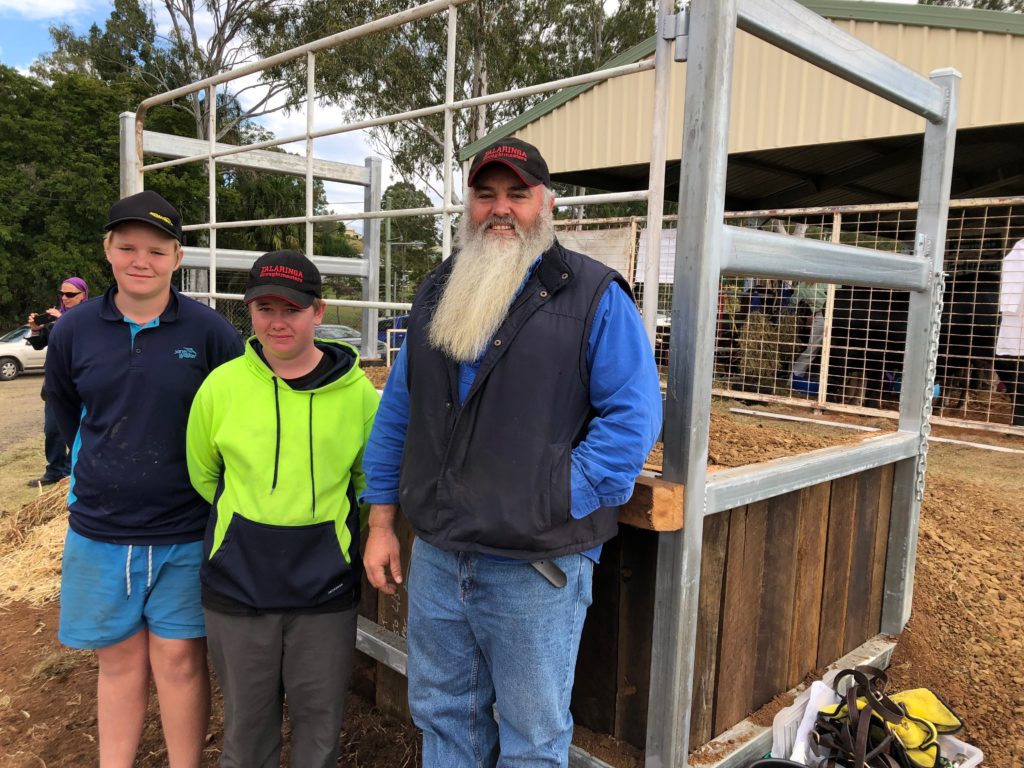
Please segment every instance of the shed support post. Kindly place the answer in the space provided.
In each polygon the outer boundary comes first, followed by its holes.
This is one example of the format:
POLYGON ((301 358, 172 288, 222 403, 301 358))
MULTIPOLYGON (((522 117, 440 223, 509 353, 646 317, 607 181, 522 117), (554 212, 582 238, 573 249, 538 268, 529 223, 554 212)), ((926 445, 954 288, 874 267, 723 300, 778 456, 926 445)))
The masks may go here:
POLYGON ((651 667, 653 671, 649 700, 646 763, 650 768, 686 768, 688 751, 698 610, 703 523, 706 505, 706 474, 717 305, 722 247, 729 113, 737 14, 736 0, 695 3, 691 9, 682 159, 672 317, 676 331, 671 337, 664 436, 664 479, 685 484, 683 531, 661 534, 659 539, 651 667))
POLYGON ((910 293, 900 404, 899 430, 920 435, 918 456, 898 462, 895 472, 881 626, 883 633, 899 634, 910 617, 918 532, 927 456, 929 425, 941 315, 944 256, 955 139, 960 74, 950 68, 932 72, 931 79, 944 93, 945 112, 943 120, 926 124, 919 191, 916 255, 929 259, 930 290, 910 293))
POLYGON ((647 241, 647 259, 643 281, 642 313, 644 326, 653 350, 656 345, 657 313, 659 300, 662 224, 664 204, 665 171, 667 152, 668 109, 674 39, 667 37, 663 26, 675 18, 672 14, 674 6, 673 0, 660 0, 658 19, 658 33, 656 37, 654 96, 648 193, 647 241))

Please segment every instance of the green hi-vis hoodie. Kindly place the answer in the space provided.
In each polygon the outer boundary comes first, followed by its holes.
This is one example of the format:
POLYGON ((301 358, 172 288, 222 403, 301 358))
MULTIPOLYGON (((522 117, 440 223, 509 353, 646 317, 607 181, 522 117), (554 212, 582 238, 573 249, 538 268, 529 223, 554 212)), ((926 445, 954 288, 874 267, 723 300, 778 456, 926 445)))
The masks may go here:
POLYGON ((204 589, 259 611, 311 609, 358 587, 362 571, 358 553, 358 530, 365 521, 356 501, 365 484, 361 461, 380 397, 358 364, 358 353, 346 343, 317 340, 316 345, 334 361, 334 369, 310 390, 295 390, 278 378, 258 354, 259 342, 250 337, 243 356, 216 368, 201 386, 192 405, 187 429, 187 460, 192 486, 214 506, 205 537, 205 559, 200 573, 204 589))

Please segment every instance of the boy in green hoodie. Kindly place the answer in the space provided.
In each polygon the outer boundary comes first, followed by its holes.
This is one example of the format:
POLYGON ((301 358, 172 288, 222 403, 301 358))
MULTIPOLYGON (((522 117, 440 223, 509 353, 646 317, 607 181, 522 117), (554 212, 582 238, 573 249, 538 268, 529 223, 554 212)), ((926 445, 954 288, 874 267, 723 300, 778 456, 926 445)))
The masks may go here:
POLYGON ((345 694, 350 678, 362 568, 359 552, 359 530, 365 519, 355 499, 364 487, 362 456, 378 404, 378 394, 360 368, 357 351, 345 343, 313 339, 324 312, 319 271, 309 259, 291 250, 262 255, 250 271, 245 297, 255 334, 247 341, 244 356, 220 367, 204 382, 193 403, 187 431, 187 457, 192 484, 214 507, 206 532, 201 581, 211 659, 224 697, 225 735, 221 766, 255 768, 280 765, 282 702, 287 694, 292 731, 292 765, 316 768, 336 765, 345 694))

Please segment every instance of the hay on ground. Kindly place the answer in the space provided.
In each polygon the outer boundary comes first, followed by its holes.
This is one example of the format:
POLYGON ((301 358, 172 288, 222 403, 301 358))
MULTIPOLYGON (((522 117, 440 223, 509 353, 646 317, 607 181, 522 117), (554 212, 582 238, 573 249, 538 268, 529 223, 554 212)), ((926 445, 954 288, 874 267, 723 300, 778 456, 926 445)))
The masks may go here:
POLYGON ((0 544, 9 545, 22 545, 34 528, 57 517, 63 517, 66 512, 69 487, 68 478, 46 488, 37 498, 0 520, 0 544))
POLYGON ((0 556, 0 606, 17 601, 24 601, 33 605, 41 605, 59 598, 62 551, 67 527, 65 516, 61 515, 31 529, 20 544, 5 545, 0 556))

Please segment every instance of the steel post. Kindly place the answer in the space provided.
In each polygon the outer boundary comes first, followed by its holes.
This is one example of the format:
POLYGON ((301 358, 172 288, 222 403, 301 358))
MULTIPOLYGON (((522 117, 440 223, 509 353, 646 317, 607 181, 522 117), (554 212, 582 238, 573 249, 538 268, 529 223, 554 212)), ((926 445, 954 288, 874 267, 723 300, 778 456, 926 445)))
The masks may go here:
POLYGON ((960 74, 946 68, 932 73, 931 80, 944 94, 944 120, 926 123, 920 182, 917 228, 917 255, 929 260, 930 291, 910 294, 906 346, 902 378, 899 429, 919 436, 918 456, 899 462, 895 472, 882 616, 882 631, 894 634, 901 632, 910 616, 920 510, 923 494, 933 390, 941 315, 943 267, 955 140, 960 74))
POLYGON ((672 317, 675 331, 671 337, 664 436, 664 478, 685 484, 684 526, 681 532, 661 533, 659 538, 646 755, 646 765, 652 768, 679 768, 687 766, 697 622, 713 364, 723 226, 728 131, 736 22, 736 0, 695 1, 690 8, 689 49, 685 98, 680 196, 672 317))

